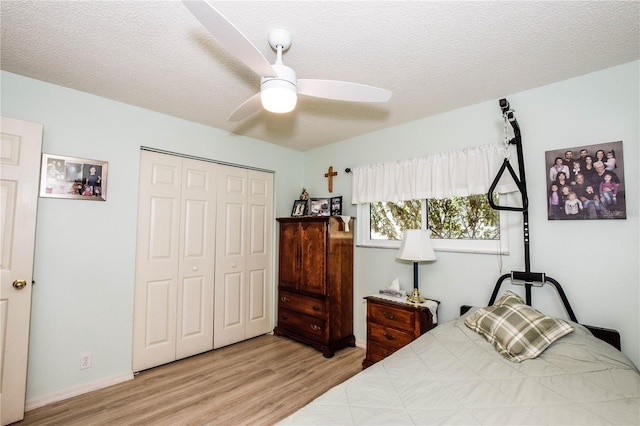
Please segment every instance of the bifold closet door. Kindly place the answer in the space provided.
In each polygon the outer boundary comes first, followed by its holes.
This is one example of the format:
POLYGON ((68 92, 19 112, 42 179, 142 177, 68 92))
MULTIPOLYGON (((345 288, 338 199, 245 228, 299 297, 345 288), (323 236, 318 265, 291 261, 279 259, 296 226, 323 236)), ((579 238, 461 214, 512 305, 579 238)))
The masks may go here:
POLYGON ((216 198, 216 164, 146 151, 142 151, 140 169, 134 315, 133 370, 138 371, 209 350, 213 348, 213 306, 216 198))
POLYGON ((273 174, 269 173, 226 166, 220 166, 218 177, 218 198, 215 301, 214 340, 214 349, 270 332, 272 327, 271 314, 271 295, 273 288, 271 276, 273 209, 273 174))

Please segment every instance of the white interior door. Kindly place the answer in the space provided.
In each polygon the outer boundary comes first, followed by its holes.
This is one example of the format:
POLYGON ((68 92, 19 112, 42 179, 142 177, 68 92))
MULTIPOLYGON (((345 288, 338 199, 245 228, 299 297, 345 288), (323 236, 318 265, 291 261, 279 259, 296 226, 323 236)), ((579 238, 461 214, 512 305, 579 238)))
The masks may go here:
POLYGON ((216 165, 208 162, 187 159, 183 159, 182 170, 181 217, 177 312, 177 326, 176 359, 182 358, 213 349, 214 283, 216 227, 216 165))
POLYGON ((136 258, 136 271, 134 297, 134 307, 133 370, 138 371, 176 360, 176 326, 179 238, 180 197, 182 173, 181 167, 182 163, 181 158, 151 152, 141 151, 136 258))
POLYGON ((141 151, 140 171, 134 314, 133 369, 138 371, 213 349, 213 300, 215 256, 216 165, 208 162, 186 159, 180 157, 146 151, 141 151))
POLYGON ((215 310, 214 331, 214 347, 218 348, 269 332, 272 328, 271 313, 271 300, 272 286, 271 282, 273 202, 273 175, 269 173, 224 166, 220 166, 218 181, 218 232, 216 256, 215 310))
POLYGON ((246 277, 246 211, 247 189, 247 170, 228 166, 220 166, 218 178, 218 205, 217 224, 218 236, 216 244, 216 271, 214 337, 214 349, 244 340, 246 309, 245 305, 246 293, 245 283, 246 277))
POLYGON ((31 299, 35 234, 38 193, 38 188, 42 143, 42 125, 1 117, 0 160, 0 203, 1 207, 0 230, 0 419, 3 425, 21 420, 24 416, 31 299))
POLYGON ((245 334, 245 339, 267 333, 272 330, 271 312, 273 287, 272 282, 272 246, 273 224, 273 174, 264 172, 248 171, 248 190, 247 259, 246 267, 247 271, 247 299, 246 304, 247 318, 245 334))

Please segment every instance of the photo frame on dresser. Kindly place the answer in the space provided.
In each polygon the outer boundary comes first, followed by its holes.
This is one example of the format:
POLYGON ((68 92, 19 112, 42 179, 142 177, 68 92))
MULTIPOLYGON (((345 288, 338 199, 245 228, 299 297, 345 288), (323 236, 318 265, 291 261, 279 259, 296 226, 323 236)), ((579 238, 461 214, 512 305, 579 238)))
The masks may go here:
POLYGON ((342 213, 342 196, 331 197, 331 201, 330 208, 331 208, 330 215, 333 216, 341 215, 342 213))
POLYGON ((310 203, 310 214, 313 216, 330 216, 330 198, 311 198, 310 203))
POLYGON ((291 217, 296 217, 305 216, 307 213, 307 205, 308 203, 306 199, 298 199, 300 200, 295 200, 292 209, 291 217))

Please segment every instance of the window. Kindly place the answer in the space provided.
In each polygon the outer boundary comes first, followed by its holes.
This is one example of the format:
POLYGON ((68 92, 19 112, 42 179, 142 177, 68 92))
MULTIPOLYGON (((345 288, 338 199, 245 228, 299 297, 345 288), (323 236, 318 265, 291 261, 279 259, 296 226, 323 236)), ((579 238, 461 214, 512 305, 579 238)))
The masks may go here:
POLYGON ((398 248, 405 229, 430 229, 434 250, 485 253, 508 253, 506 219, 506 214, 491 208, 485 194, 466 197, 456 197, 439 200, 432 199, 404 201, 396 203, 388 202, 378 202, 358 205, 358 212, 360 231, 358 235, 358 244, 362 246, 398 248))

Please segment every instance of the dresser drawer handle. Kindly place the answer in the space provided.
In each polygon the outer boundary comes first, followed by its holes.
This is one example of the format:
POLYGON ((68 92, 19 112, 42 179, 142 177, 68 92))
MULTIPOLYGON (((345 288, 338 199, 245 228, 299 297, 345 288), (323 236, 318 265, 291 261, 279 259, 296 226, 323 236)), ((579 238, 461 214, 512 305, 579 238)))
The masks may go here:
POLYGON ((321 327, 314 324, 310 324, 310 328, 315 331, 317 331, 321 329, 321 327))
POLYGON ((315 305, 311 308, 315 311, 320 311, 321 309, 321 307, 315 305))
POLYGON ((287 303, 285 302, 290 302, 290 299, 288 297, 284 296, 282 296, 281 299, 281 301, 287 303))
POLYGON ((390 313, 386 312, 383 314, 386 319, 392 320, 396 318, 395 315, 394 315, 390 313))
POLYGON ((396 338, 394 335, 387 333, 386 334, 385 332, 384 337, 387 339, 392 341, 397 339, 396 338))

